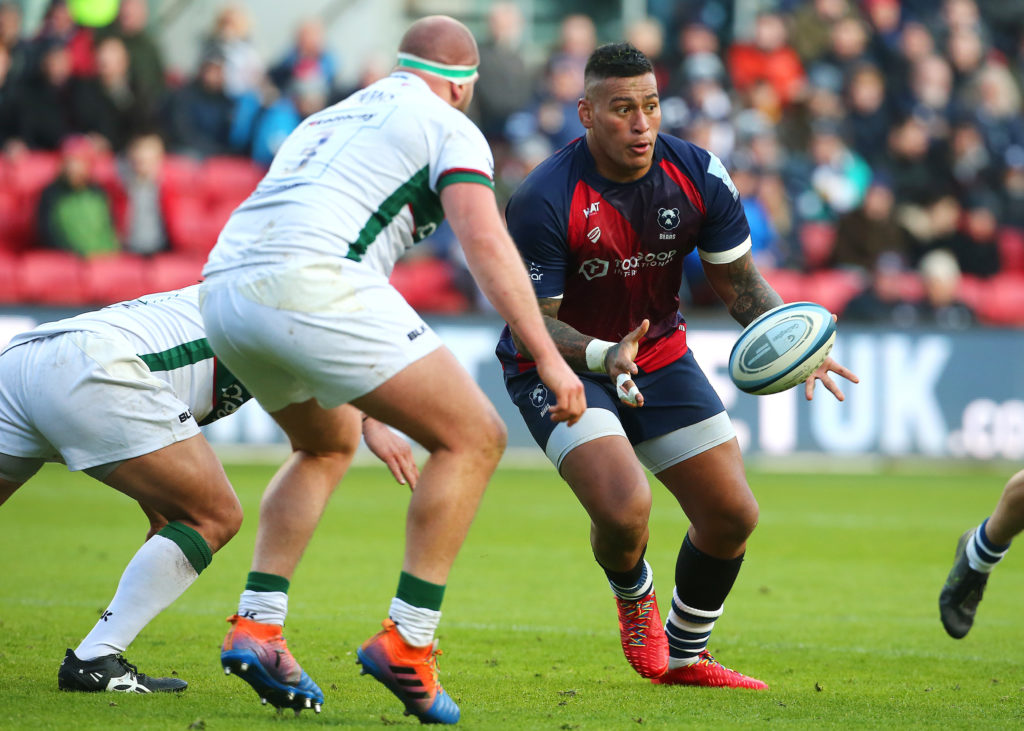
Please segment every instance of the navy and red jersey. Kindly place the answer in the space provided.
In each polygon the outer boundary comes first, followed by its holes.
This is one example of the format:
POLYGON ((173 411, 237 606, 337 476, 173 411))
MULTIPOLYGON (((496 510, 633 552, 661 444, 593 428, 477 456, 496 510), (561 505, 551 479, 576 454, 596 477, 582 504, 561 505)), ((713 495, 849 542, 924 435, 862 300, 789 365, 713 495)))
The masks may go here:
MULTIPOLYGON (((651 324, 635 362, 649 373, 686 353, 685 324, 679 312, 679 292, 682 282, 684 257, 696 247, 702 259, 714 263, 728 263, 749 250, 749 229, 737 192, 721 161, 709 152, 676 137, 658 135, 651 168, 641 179, 626 183, 613 182, 599 175, 584 136, 576 140, 535 168, 510 200, 505 213, 509 230, 527 266, 538 298, 562 298, 557 318, 592 338, 618 342, 648 317, 651 324)), ((531 360, 519 355, 506 326, 496 351, 508 377, 533 367, 531 360)))

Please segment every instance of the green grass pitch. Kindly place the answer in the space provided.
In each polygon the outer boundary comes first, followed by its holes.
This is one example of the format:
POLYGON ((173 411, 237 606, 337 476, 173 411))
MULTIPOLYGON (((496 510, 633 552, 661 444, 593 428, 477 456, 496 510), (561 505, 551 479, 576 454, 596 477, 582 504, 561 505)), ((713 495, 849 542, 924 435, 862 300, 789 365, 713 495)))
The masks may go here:
MULTIPOLYGON (((500 469, 450 579, 440 632, 442 682, 463 709, 463 729, 827 728, 1020 728, 1024 722, 1024 556, 1012 552, 993 575, 974 630, 961 642, 946 637, 938 620, 937 597, 960 533, 989 513, 1010 471, 940 470, 861 475, 750 473, 761 507, 761 522, 750 541, 747 560, 711 640, 711 649, 724 664, 768 681, 770 692, 655 687, 632 672, 620 653, 613 599, 590 553, 585 514, 552 469, 500 469)), ((49 467, 0 509, 3 579, 0 583, 0 728, 153 729, 368 728, 417 725, 382 686, 358 673, 353 650, 379 627, 397 583, 407 491, 377 467, 356 468, 338 489, 292 585, 287 636, 300 661, 326 693, 323 714, 294 716, 261 706, 247 684, 222 674, 217 651, 248 570, 260 492, 273 471, 270 467, 229 465, 228 470, 247 511, 243 529, 184 596, 143 631, 126 655, 147 674, 177 673, 191 684, 181 696, 65 695, 56 689, 56 670, 65 650, 86 635, 112 594, 123 567, 145 534, 146 520, 130 500, 84 477, 49 467)), ((665 611, 677 546, 686 525, 668 494, 656 485, 649 557, 665 611)))

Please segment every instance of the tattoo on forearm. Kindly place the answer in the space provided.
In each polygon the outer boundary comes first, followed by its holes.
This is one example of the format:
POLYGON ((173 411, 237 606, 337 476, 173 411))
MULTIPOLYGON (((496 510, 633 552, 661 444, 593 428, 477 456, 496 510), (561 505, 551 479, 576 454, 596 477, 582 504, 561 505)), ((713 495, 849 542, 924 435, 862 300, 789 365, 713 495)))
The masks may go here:
POLYGON ((781 298, 764 279, 756 268, 751 257, 745 256, 729 264, 728 275, 736 297, 728 310, 736 321, 745 327, 763 313, 783 303, 781 298))
MULTIPOLYGON (((571 326, 557 319, 561 299, 538 299, 538 304, 546 326, 559 351, 572 370, 583 371, 588 370, 586 363, 586 348, 592 337, 581 333, 571 326)), ((527 357, 533 357, 514 331, 512 331, 513 340, 520 353, 527 357)))

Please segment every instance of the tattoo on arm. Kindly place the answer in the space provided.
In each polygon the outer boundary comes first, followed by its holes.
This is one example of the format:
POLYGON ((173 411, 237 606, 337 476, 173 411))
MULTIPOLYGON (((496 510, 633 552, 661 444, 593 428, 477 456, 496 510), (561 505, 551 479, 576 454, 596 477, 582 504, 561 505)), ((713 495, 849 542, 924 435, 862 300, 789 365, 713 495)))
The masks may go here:
MULTIPOLYGON (((557 319, 557 315, 562 299, 548 298, 540 298, 538 304, 545 324, 560 353, 572 369, 578 371, 584 371, 588 370, 586 362, 586 347, 593 338, 578 331, 569 325, 557 319)), ((512 335, 515 344, 520 353, 527 357, 532 357, 528 350, 513 330, 512 335)))
POLYGON ((733 318, 744 327, 765 312, 783 303, 781 297, 775 292, 758 271, 750 256, 744 256, 728 264, 728 275, 729 281, 736 295, 735 299, 729 307, 729 311, 733 318))

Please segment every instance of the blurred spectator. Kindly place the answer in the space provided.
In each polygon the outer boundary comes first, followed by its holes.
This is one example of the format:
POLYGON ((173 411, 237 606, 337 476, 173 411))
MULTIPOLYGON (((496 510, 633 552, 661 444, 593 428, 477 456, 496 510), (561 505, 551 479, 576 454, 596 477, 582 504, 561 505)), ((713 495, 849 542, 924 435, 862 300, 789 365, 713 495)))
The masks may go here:
POLYGON ((985 188, 996 188, 999 184, 999 177, 1001 173, 999 161, 988 149, 977 125, 968 120, 959 123, 953 128, 950 142, 951 164, 951 171, 958 195, 963 196, 973 189, 980 187, 985 188))
POLYGON ((804 89, 805 73, 798 55, 788 44, 788 36, 784 19, 778 13, 761 13, 756 20, 753 37, 750 42, 734 43, 728 51, 728 68, 734 86, 739 93, 748 95, 752 93, 760 82, 766 82, 784 106, 801 97, 804 89))
POLYGON ((574 67, 579 81, 579 88, 582 93, 583 74, 586 63, 590 55, 597 46, 597 35, 596 28, 592 19, 586 15, 580 14, 573 14, 565 17, 560 24, 559 37, 559 44, 549 59, 550 63, 558 62, 564 68, 574 67))
POLYGON ((812 0, 799 5, 793 13, 792 46, 806 65, 822 58, 833 44, 832 33, 833 29, 840 20, 849 17, 857 17, 855 8, 849 0, 812 0))
POLYGON ((750 228, 751 252, 759 268, 771 269, 781 266, 784 256, 780 248, 779 237, 773 226, 769 213, 759 196, 762 172, 747 154, 733 156, 730 175, 739 194, 742 207, 750 228))
POLYGON ((652 64, 658 89, 668 91, 670 78, 670 69, 663 55, 665 40, 665 32, 661 23, 654 18, 648 17, 633 22, 626 28, 625 39, 644 54, 652 64))
POLYGON ((811 174, 812 189, 820 201, 819 213, 814 214, 806 202, 801 201, 801 209, 807 218, 825 218, 831 220, 852 210, 860 204, 871 180, 872 171, 862 158, 848 148, 840 135, 839 125, 835 120, 821 119, 814 124, 810 150, 813 167, 811 174))
POLYGON ((9 60, 8 78, 18 81, 30 70, 31 52, 29 41, 22 36, 22 14, 19 4, 10 0, 0 1, 0 45, 7 49, 9 60))
POLYGON ((489 36, 479 47, 481 80, 477 85, 474 95, 475 115, 484 134, 490 139, 503 137, 506 122, 512 114, 526 108, 531 101, 533 93, 533 79, 527 68, 523 55, 522 44, 524 21, 519 5, 509 2, 499 2, 492 6, 488 15, 489 36))
POLYGON ((42 53, 38 73, 15 89, 13 104, 12 135, 31 149, 57 150, 63 140, 72 130, 72 93, 70 55, 64 46, 56 42, 49 45, 42 53))
POLYGON ((890 254, 898 257, 900 262, 908 262, 912 257, 912 245, 907 232, 896 220, 892 188, 885 179, 876 178, 869 187, 860 206, 840 217, 837 225, 830 266, 857 268, 869 273, 875 270, 880 257, 890 254))
POLYGON ((515 144, 538 135, 546 140, 552 150, 557 150, 584 134, 585 130, 579 119, 577 103, 582 93, 582 75, 574 59, 559 54, 550 61, 545 78, 544 93, 527 111, 510 116, 505 133, 515 144))
POLYGON ((1003 222, 1007 225, 1024 231, 1024 148, 1011 148, 1006 155, 1006 166, 1004 170, 1001 189, 1004 195, 1003 208, 1003 222))
POLYGON ((849 110, 844 123, 845 131, 853 149, 873 167, 878 167, 884 163, 886 155, 885 145, 880 142, 885 140, 891 124, 890 113, 887 103, 885 78, 877 67, 865 64, 859 67, 851 76, 846 91, 846 104, 849 110))
POLYGON ((125 198, 126 207, 123 240, 123 250, 142 255, 149 255, 165 250, 168 246, 168 240, 163 212, 161 177, 165 156, 165 150, 161 138, 155 134, 146 134, 133 138, 127 148, 126 157, 120 167, 120 182, 125 198))
POLYGON ((944 138, 948 133, 948 122, 954 110, 953 83, 952 70, 947 60, 936 54, 929 54, 914 63, 911 70, 910 85, 910 93, 906 108, 908 112, 912 113, 928 125, 929 135, 934 138, 944 138))
POLYGON ((919 325, 952 330, 964 330, 975 324, 976 319, 972 309, 960 299, 958 293, 961 277, 961 273, 954 255, 945 249, 938 249, 928 253, 920 262, 919 269, 926 295, 916 308, 919 325))
POLYGON ((903 19, 903 10, 901 0, 864 0, 863 7, 867 20, 873 32, 877 51, 883 61, 892 57, 897 53, 903 19))
POLYGON ((201 60, 199 69, 195 78, 171 96, 165 114, 165 121, 171 148, 175 153, 199 157, 226 154, 230 151, 229 135, 231 130, 234 103, 225 91, 224 58, 216 51, 211 51, 201 60))
POLYGON ((1024 146, 1024 121, 1021 117, 1022 111, 1022 101, 1021 94, 1010 72, 1003 65, 987 64, 976 76, 969 92, 969 103, 974 112, 974 117, 988 149, 994 156, 998 156, 1013 145, 1024 146))
POLYGON ((72 115, 76 131, 99 135, 116 152, 123 151, 130 137, 155 124, 154 101, 143 94, 132 84, 129 72, 129 58, 124 44, 118 37, 110 36, 98 42, 96 49, 96 77, 75 80, 72 97, 72 115))
POLYGON ((15 131, 15 84, 11 72, 11 63, 10 54, 6 46, 0 45, 0 148, 1 150, 8 140, 14 137, 15 131))
POLYGON ((69 251, 84 256, 117 252, 119 248, 109 201, 105 191, 90 181, 96 151, 91 141, 85 136, 70 136, 61 146, 62 167, 59 176, 42 191, 37 208, 37 229, 41 244, 46 247, 69 251))
POLYGON ((146 28, 149 20, 147 0, 121 0, 117 20, 110 26, 96 33, 101 38, 113 35, 122 41, 129 57, 129 71, 132 84, 143 97, 152 100, 159 100, 165 89, 164 66, 162 54, 156 42, 146 28))
POLYGON ((269 73, 270 80, 280 89, 286 90, 296 81, 311 78, 323 79, 332 91, 338 71, 337 57, 325 47, 325 30, 323 24, 317 19, 308 19, 300 24, 296 32, 294 45, 285 56, 269 73))
POLYGON ((251 134, 246 146, 255 162, 268 166, 277 150, 291 131, 307 116, 324 108, 327 102, 329 89, 326 80, 314 75, 293 80, 287 90, 266 107, 258 111, 252 123, 251 134))
POLYGON ((868 28, 859 17, 847 16, 835 22, 830 31, 830 45, 820 62, 833 67, 839 74, 844 86, 848 84, 854 72, 860 67, 874 62, 868 28))
POLYGON ((950 61, 954 76, 954 87, 957 94, 961 94, 966 87, 972 82, 984 64, 986 56, 986 47, 980 33, 974 28, 953 30, 946 39, 946 54, 950 61))
POLYGON ((932 143, 929 137, 927 124, 912 115, 890 130, 888 139, 889 159, 887 167, 893 179, 894 192, 898 201, 910 204, 925 204, 935 200, 948 191, 951 187, 947 157, 940 143, 932 143))
POLYGON ((898 254, 890 252, 879 256, 872 271, 871 283, 862 291, 849 300, 843 310, 841 318, 845 322, 885 325, 903 328, 911 327, 918 321, 915 305, 907 301, 904 294, 905 288, 906 272, 903 261, 898 254))
POLYGON ((259 93, 265 72, 264 61, 250 40, 251 22, 248 12, 244 6, 233 4, 225 7, 218 13, 212 33, 205 41, 202 55, 206 58, 218 57, 222 59, 223 90, 229 97, 236 98, 245 93, 259 93))
POLYGON ((963 274, 986 278, 998 273, 1000 269, 1000 256, 997 239, 999 214, 1001 203, 998 196, 994 192, 979 188, 971 192, 965 202, 960 228, 954 239, 951 249, 963 274))
POLYGON ((87 77, 95 73, 95 62, 93 52, 93 36, 92 29, 77 27, 71 14, 66 0, 51 0, 44 14, 41 26, 33 43, 35 49, 45 49, 55 42, 68 48, 72 76, 87 77))
POLYGON ((936 249, 950 249, 954 247, 962 213, 960 203, 952 194, 946 194, 926 205, 903 204, 897 210, 897 217, 913 238, 912 262, 916 264, 928 253, 936 249))

